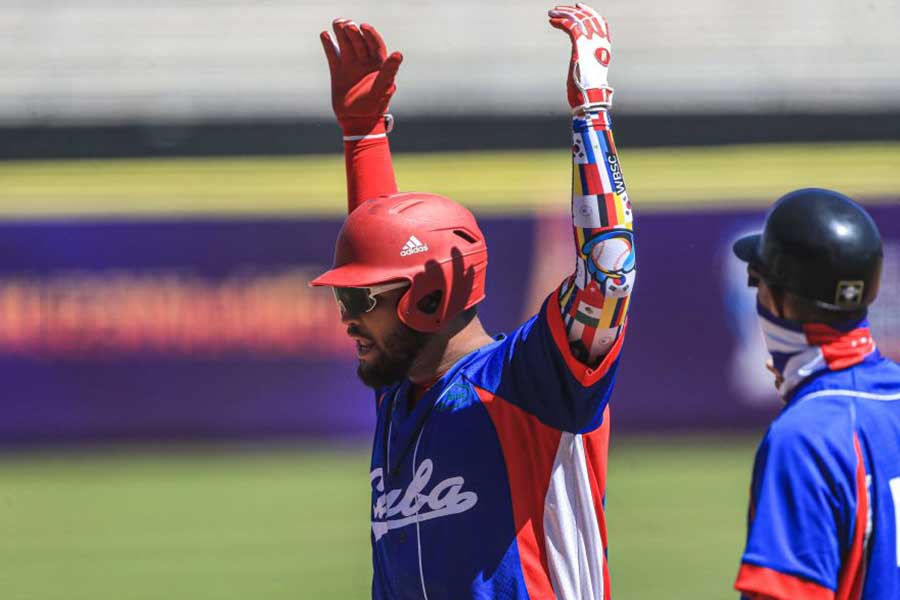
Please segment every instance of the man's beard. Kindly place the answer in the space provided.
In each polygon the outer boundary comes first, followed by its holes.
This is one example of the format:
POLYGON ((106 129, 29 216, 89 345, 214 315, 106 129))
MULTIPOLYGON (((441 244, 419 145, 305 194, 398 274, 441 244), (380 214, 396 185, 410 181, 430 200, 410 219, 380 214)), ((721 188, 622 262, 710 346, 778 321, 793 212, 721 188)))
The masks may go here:
POLYGON ((360 361, 357 371, 358 376, 366 386, 376 389, 386 387, 401 381, 408 373, 414 361, 429 339, 429 335, 412 329, 402 323, 398 323, 398 328, 386 336, 376 359, 364 362, 360 361))

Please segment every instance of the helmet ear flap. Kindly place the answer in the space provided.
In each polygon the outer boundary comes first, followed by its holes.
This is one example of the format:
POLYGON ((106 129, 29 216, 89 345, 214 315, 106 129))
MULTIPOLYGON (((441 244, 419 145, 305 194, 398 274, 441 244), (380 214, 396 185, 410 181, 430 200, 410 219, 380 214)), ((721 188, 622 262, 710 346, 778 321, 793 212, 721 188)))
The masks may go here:
POLYGON ((417 307, 419 311, 430 315, 436 313, 440 307, 443 296, 443 290, 435 290, 425 296, 417 302, 417 307))
POLYGON ((465 257, 459 249, 454 247, 451 251, 451 260, 442 263, 434 260, 427 260, 422 271, 413 276, 410 288, 398 304, 398 315, 401 321, 413 329, 424 332, 433 332, 439 330, 444 324, 484 298, 484 279, 487 261, 486 250, 465 257))
POLYGON ((401 321, 413 329, 423 332, 431 332, 438 331, 448 316, 448 282, 441 264, 434 260, 430 260, 425 263, 422 271, 413 276, 411 286, 398 304, 398 315, 401 321))

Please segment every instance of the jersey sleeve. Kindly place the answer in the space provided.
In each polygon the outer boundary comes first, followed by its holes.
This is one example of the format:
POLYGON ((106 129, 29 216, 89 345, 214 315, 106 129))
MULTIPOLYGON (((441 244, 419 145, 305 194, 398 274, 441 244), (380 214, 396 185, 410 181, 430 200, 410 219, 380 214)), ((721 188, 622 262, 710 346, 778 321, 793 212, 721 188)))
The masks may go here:
MULTIPOLYGON (((778 600, 829 600, 852 597, 839 594, 857 584, 867 517, 867 498, 864 464, 858 441, 849 422, 841 418, 826 420, 827 415, 818 415, 822 422, 791 418, 788 423, 775 422, 764 439, 757 453, 753 476, 746 546, 735 587, 745 598, 766 597, 778 600)), ((807 414, 819 407, 806 407, 807 414)))
POLYGON ((614 386, 617 367, 624 336, 620 336, 599 363, 593 367, 587 366, 574 355, 569 345, 559 307, 558 290, 547 298, 538 314, 511 333, 490 355, 478 373, 476 384, 533 415, 545 424, 562 431, 581 433, 592 431, 602 424, 604 412, 614 386))

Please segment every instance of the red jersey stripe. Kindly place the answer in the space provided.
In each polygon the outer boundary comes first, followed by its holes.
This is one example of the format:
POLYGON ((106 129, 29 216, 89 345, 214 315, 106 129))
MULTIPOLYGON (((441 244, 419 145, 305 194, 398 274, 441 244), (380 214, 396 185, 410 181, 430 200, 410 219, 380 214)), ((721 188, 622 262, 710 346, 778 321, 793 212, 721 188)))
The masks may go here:
POLYGON ((547 320, 554 341, 574 377, 585 386, 590 386, 598 382, 608 371, 618 357, 623 344, 627 327, 627 317, 618 338, 600 363, 596 368, 591 368, 579 361, 572 353, 570 348, 566 330, 562 320, 561 309, 557 302, 546 302, 547 320))
POLYGON ((838 584, 838 589, 835 595, 835 600, 857 600, 861 598, 865 572, 864 560, 865 556, 864 544, 868 518, 868 495, 867 491, 865 465, 858 435, 854 433, 854 447, 857 459, 856 474, 857 501, 856 520, 851 548, 847 556, 844 560, 838 584))
POLYGON ((543 424, 534 416, 484 389, 474 387, 485 407, 493 423, 503 452, 510 488, 517 545, 524 581, 530 597, 550 600, 556 598, 549 576, 543 521, 544 508, 554 462, 561 438, 561 432, 543 424))
POLYGON ((739 591, 749 595, 757 594, 771 597, 780 600, 835 600, 834 591, 808 580, 756 565, 744 563, 741 567, 734 588, 739 591))

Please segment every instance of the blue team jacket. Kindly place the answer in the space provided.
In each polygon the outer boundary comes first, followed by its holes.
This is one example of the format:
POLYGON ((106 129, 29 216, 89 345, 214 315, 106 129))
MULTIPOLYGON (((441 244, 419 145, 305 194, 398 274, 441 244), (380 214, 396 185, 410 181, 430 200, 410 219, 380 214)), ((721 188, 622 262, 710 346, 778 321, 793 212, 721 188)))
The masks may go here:
POLYGON ((756 592, 790 600, 900 600, 900 366, 875 351, 862 362, 844 370, 826 371, 801 385, 769 429, 758 450, 753 474, 747 543, 736 588, 747 594, 756 592))
POLYGON ((371 515, 373 570, 372 596, 377 599, 463 600, 468 599, 542 599, 603 600, 609 597, 605 523, 603 515, 609 423, 606 409, 624 336, 620 337, 601 365, 591 370, 573 358, 569 349, 558 304, 552 296, 539 313, 512 333, 464 357, 408 411, 406 398, 408 382, 378 392, 377 424, 371 460, 371 515))

